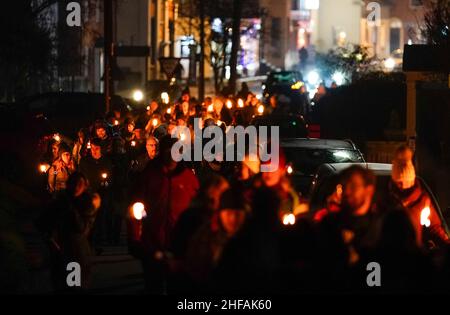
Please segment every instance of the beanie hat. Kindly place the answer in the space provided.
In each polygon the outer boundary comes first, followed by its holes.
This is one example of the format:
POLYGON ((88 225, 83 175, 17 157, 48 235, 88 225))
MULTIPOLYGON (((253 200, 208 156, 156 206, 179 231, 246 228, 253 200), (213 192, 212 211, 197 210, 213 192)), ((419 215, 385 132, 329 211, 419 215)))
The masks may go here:
POLYGON ((394 158, 392 162, 392 171, 391 176, 393 181, 397 183, 401 183, 402 189, 409 189, 414 185, 416 176, 414 166, 412 161, 413 153, 411 149, 405 146, 401 146, 396 152, 394 158))

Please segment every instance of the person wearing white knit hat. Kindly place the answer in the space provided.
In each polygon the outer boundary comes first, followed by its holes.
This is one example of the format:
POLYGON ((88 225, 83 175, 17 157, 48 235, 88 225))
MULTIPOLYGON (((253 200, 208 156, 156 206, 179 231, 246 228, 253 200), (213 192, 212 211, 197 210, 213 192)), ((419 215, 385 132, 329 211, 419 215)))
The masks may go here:
POLYGON ((416 175, 414 166, 412 161, 413 157, 413 152, 408 146, 402 146, 396 150, 395 156, 392 162, 392 171, 391 176, 393 181, 399 189, 408 189, 413 187, 416 179, 416 175))
POLYGON ((422 187, 421 182, 417 179, 413 159, 414 152, 407 145, 401 145, 395 152, 392 164, 390 194, 394 201, 389 203, 390 208, 396 203, 407 212, 415 229, 417 242, 420 246, 423 242, 423 226, 426 227, 430 240, 436 243, 443 244, 448 244, 450 241, 440 218, 434 207, 428 192, 422 187), (427 211, 426 219, 424 211, 427 211), (421 222, 425 220, 428 223, 421 222))

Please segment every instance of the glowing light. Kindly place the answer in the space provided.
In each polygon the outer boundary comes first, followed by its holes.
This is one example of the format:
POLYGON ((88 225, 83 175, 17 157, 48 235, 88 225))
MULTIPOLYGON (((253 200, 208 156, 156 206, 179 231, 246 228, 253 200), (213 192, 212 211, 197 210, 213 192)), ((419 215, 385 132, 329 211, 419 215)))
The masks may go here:
POLYGON ((294 225, 296 221, 295 215, 291 213, 287 214, 286 213, 283 217, 283 225, 294 225))
POLYGON ((162 92, 161 95, 161 99, 164 104, 168 104, 170 100, 169 94, 166 92, 162 92))
POLYGON ((140 90, 135 90, 133 93, 132 98, 133 96, 134 101, 139 102, 143 100, 144 99, 144 95, 142 91, 140 90))
POLYGON ((221 120, 217 120, 217 126, 221 126, 223 123, 221 120))
POLYGON ((262 98, 262 94, 256 94, 256 98, 259 100, 263 99, 262 98))
POLYGON ((134 147, 136 146, 136 141, 132 140, 134 141, 131 141, 131 146, 134 147))
POLYGON ((304 5, 306 10, 317 10, 319 9, 319 5, 320 1, 318 0, 305 0, 305 1, 304 5))
POLYGON ((59 134, 54 134, 53 139, 58 142, 62 141, 61 140, 61 138, 59 134))
POLYGON ((167 114, 171 114, 171 108, 169 107, 166 112, 167 114))
POLYGON ((212 104, 208 106, 207 109, 208 112, 213 112, 214 109, 212 104))
POLYGON ((91 144, 89 140, 87 144, 87 149, 91 149, 91 144))
POLYGON ((342 184, 338 184, 336 187, 336 194, 340 197, 342 195, 343 189, 342 184))
POLYGON ((108 174, 106 173, 102 173, 101 176, 103 179, 107 179, 108 178, 108 174))
POLYGON ((134 219, 139 220, 137 221, 141 220, 147 216, 147 213, 146 213, 144 204, 141 202, 137 202, 132 205, 132 211, 134 219))
POLYGON ((238 101, 238 106, 239 108, 243 108, 244 106, 244 101, 243 100, 239 98, 238 101))
POLYGON ((50 167, 48 164, 40 164, 39 167, 39 171, 42 173, 46 173, 47 171, 50 167))
POLYGON ((344 84, 345 80, 345 77, 343 73, 338 71, 336 72, 332 75, 332 79, 337 85, 341 85, 344 84))
POLYGON ((293 172, 293 167, 290 165, 289 165, 286 170, 289 175, 291 175, 293 172))
POLYGON ((350 156, 348 152, 344 151, 337 151, 332 154, 336 157, 344 159, 350 159, 350 156))
POLYGON ((114 124, 115 126, 119 125, 119 121, 118 120, 114 120, 114 124))
POLYGON ((185 141, 186 139, 186 135, 184 133, 180 133, 180 139, 181 141, 185 141))
POLYGON ((420 222, 422 226, 429 227, 431 223, 430 218, 429 219, 431 212, 429 205, 428 207, 423 208, 420 215, 420 222))
POLYGON ((158 118, 157 120, 156 118, 152 120, 152 124, 154 128, 155 127, 158 125, 158 118))
POLYGON ((320 79, 319 75, 316 71, 312 71, 307 74, 307 79, 308 83, 314 86, 318 84, 320 79))
POLYGON ((385 66, 386 70, 391 71, 394 69, 396 64, 395 65, 395 60, 392 58, 387 58, 384 62, 384 68, 385 66))
POLYGON ((305 83, 299 81, 295 83, 296 84, 291 85, 291 89, 295 90, 299 90, 304 84, 305 83))
POLYGON ((146 109, 148 112, 150 110, 150 106, 147 106, 146 109))
POLYGON ((264 112, 264 106, 263 105, 259 105, 257 109, 257 110, 259 114, 263 114, 264 112))
POLYGON ((230 109, 233 107, 232 101, 231 100, 227 100, 226 103, 227 108, 230 109))

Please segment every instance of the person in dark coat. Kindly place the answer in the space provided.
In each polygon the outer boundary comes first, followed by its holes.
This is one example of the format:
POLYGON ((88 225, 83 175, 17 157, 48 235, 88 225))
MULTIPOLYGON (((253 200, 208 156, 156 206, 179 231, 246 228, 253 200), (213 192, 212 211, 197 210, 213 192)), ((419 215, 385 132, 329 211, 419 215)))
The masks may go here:
POLYGON ((172 244, 171 249, 175 257, 180 260, 184 259, 188 244, 191 238, 201 226, 210 221, 215 211, 218 210, 221 196, 223 192, 229 188, 229 184, 222 176, 215 174, 211 174, 201 186, 197 195, 193 200, 191 206, 185 211, 181 215, 174 229, 172 244))
POLYGON ((91 143, 90 155, 87 156, 81 159, 79 167, 80 172, 86 175, 90 185, 92 191, 95 192, 102 190, 102 187, 105 187, 105 184, 110 182, 112 175, 112 164, 110 159, 104 155, 103 149, 101 145, 102 141, 98 138, 94 138, 91 143))
POLYGON ((276 284, 281 262, 281 256, 279 239, 280 235, 281 223, 279 219, 278 214, 281 202, 277 193, 271 189, 263 187, 256 190, 253 196, 251 215, 242 228, 228 243, 223 250, 221 256, 213 273, 212 280, 214 291, 221 294, 230 293, 237 294, 254 293, 266 294, 271 292, 274 293, 278 291, 276 284))
POLYGON ((340 174, 342 187, 341 207, 337 212, 328 214, 337 221, 343 234, 345 242, 350 248, 350 253, 349 264, 355 264, 364 253, 372 248, 376 239, 379 226, 380 215, 375 205, 373 198, 375 191, 376 178, 372 171, 365 169, 358 165, 353 165, 346 169, 340 174))
POLYGON ((88 239, 95 222, 96 216, 101 203, 101 199, 98 194, 91 194, 88 190, 88 179, 81 173, 75 172, 68 178, 66 189, 60 193, 57 197, 37 220, 37 227, 43 232, 45 237, 49 242, 51 257, 51 270, 54 289, 58 291, 64 291, 68 289, 66 282, 67 273, 66 267, 69 262, 75 262, 79 263, 82 271, 81 278, 81 288, 85 289, 89 287, 91 274, 91 259, 92 253, 88 239))
POLYGON ((98 193, 102 199, 102 206, 99 212, 91 239, 92 244, 98 253, 101 253, 100 245, 106 241, 108 222, 110 221, 111 211, 111 189, 112 181, 114 177, 113 172, 113 166, 111 160, 107 157, 103 155, 100 139, 96 138, 91 141, 91 154, 83 158, 80 162, 79 171, 83 173, 89 181, 90 189, 93 193, 98 193))
POLYGON ((99 139, 100 141, 100 145, 102 148, 102 152, 104 155, 109 154, 112 152, 112 141, 111 137, 108 132, 110 128, 109 128, 107 123, 99 120, 94 123, 94 129, 95 137, 99 139))
POLYGON ((185 266, 188 277, 192 282, 190 289, 202 293, 210 292, 211 280, 212 272, 219 261, 226 245, 238 232, 242 227, 249 212, 243 193, 239 188, 231 188, 224 191, 220 198, 220 203, 210 220, 206 221, 196 232, 189 241, 185 261, 185 266))

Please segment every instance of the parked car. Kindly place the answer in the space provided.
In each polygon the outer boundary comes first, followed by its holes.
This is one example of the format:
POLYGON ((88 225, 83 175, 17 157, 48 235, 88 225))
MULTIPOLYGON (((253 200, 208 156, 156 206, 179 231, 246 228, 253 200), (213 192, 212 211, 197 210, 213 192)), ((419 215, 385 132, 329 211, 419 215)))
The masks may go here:
MULTIPOLYGON (((387 196, 389 183, 391 176, 392 164, 372 163, 327 163, 320 166, 315 174, 311 187, 309 212, 311 216, 320 209, 324 208, 326 204, 326 198, 335 190, 338 183, 337 179, 340 172, 353 165, 359 165, 372 171, 376 177, 376 184, 375 203, 378 200, 382 200, 387 196)), ((429 195, 434 208, 435 208, 443 223, 445 229, 449 234, 448 224, 432 191, 423 179, 418 176, 417 179, 429 195)))
POLYGON ((262 116, 257 116, 253 118, 250 124, 256 126, 257 128, 260 126, 278 126, 280 139, 287 138, 302 138, 307 137, 308 134, 307 125, 303 117, 299 115, 266 115, 262 116))
POLYGON ((295 188, 304 195, 308 194, 313 177, 319 166, 325 163, 361 163, 365 162, 361 152, 351 140, 314 139, 308 138, 295 138, 293 139, 281 139, 280 146, 286 157, 288 175, 291 176, 291 180, 295 188))
POLYGON ((300 88, 303 83, 304 85, 302 74, 297 71, 279 71, 275 72, 270 72, 267 77, 267 79, 262 85, 263 95, 266 99, 275 94, 283 94, 287 96, 291 95, 293 93, 297 93, 300 88))

